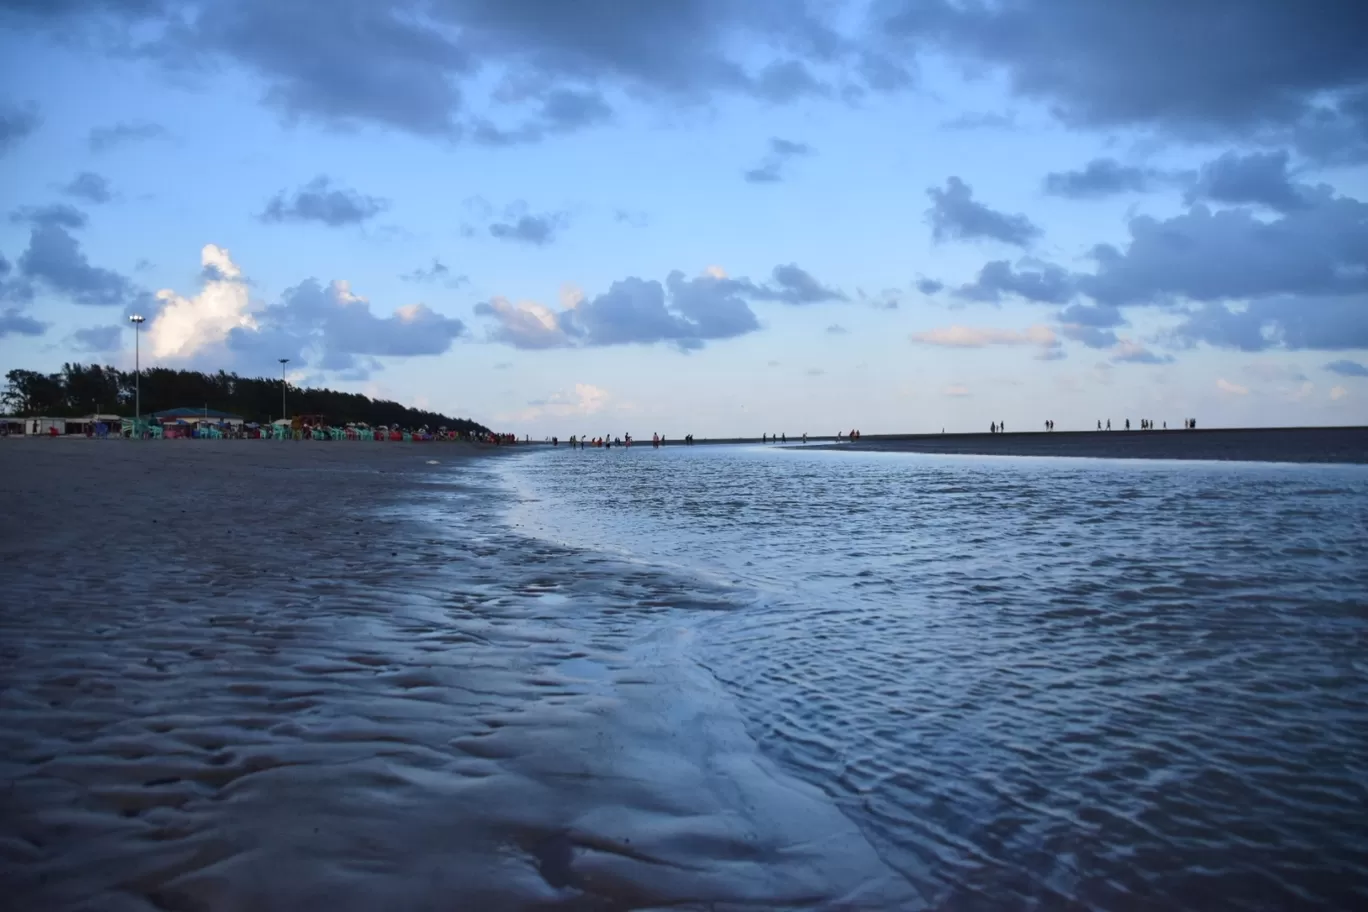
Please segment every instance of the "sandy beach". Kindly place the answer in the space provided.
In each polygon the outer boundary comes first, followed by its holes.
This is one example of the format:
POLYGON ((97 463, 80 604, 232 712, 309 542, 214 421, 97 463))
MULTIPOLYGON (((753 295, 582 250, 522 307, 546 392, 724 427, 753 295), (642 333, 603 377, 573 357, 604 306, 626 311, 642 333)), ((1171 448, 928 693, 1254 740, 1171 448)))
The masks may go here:
POLYGON ((1368 463, 1368 427, 1302 428, 1184 430, 1085 432, 925 435, 868 435, 855 444, 821 444, 846 450, 933 453, 968 455, 1041 456, 1123 459, 1225 460, 1261 462, 1314 463, 1368 463))
POLYGON ((644 639, 625 625, 576 626, 607 603, 649 616, 670 605, 708 606, 698 587, 530 541, 501 526, 487 457, 461 446, 192 441, 0 441, 0 488, 6 511, 0 550, 3 783, 0 799, 0 852, 5 908, 63 910, 675 909, 906 908, 915 898, 819 791, 786 777, 764 759, 714 682, 672 659, 691 632, 665 626, 644 639))

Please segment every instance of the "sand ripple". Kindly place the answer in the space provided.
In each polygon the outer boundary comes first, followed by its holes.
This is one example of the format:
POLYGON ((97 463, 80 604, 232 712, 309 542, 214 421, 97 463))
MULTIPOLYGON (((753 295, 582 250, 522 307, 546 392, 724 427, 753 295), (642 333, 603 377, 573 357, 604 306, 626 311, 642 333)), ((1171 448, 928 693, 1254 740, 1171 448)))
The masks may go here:
POLYGON ((906 908, 916 898, 821 791, 789 775, 758 751, 742 717, 711 676, 689 659, 695 619, 732 605, 733 592, 532 541, 502 529, 485 463, 452 464, 457 449, 169 442, 151 444, 30 441, 0 446, 8 520, 0 558, 2 661, 0 724, 4 780, 0 849, 7 900, 19 908, 129 910, 795 908, 906 908), (437 503, 445 519, 435 528, 415 511, 437 503))

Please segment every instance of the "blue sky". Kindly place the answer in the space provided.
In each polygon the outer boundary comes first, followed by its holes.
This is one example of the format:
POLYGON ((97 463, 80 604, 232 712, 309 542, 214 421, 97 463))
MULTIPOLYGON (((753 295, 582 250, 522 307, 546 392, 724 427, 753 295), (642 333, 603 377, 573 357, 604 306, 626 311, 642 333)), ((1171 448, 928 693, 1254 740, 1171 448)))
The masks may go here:
POLYGON ((984 430, 986 426, 1088 428, 1100 419, 1200 420, 1204 426, 1368 421, 1368 56, 1362 53, 1366 13, 1355 3, 1086 4, 1078 0, 965 4, 927 0, 828 3, 704 0, 638 5, 475 0, 313 2, 108 0, 99 4, 2 4, 0 29, 0 368, 55 369, 70 359, 132 366, 131 312, 146 313, 141 362, 270 375, 288 355, 294 382, 357 390, 476 419, 521 434, 743 434, 984 430))

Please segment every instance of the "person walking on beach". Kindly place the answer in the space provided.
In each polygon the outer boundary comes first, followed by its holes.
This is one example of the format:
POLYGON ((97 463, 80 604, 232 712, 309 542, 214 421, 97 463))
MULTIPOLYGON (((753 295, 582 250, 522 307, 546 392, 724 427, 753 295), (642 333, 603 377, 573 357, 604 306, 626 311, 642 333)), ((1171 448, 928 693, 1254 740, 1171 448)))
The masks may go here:
POLYGON ((802 444, 806 446, 807 440, 807 433, 803 431, 802 438, 802 444))
POLYGON ((997 431, 997 427, 996 423, 990 423, 990 434, 995 434, 997 431))

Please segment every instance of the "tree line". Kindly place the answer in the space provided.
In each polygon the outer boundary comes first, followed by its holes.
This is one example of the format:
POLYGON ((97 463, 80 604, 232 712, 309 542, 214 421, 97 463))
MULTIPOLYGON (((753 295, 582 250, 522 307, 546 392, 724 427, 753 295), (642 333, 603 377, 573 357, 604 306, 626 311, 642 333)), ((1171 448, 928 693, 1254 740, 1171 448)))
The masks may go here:
MULTIPOLYGON (((74 417, 98 413, 132 417, 135 409, 135 374, 107 366, 66 363, 59 372, 50 374, 20 369, 8 370, 0 400, 6 412, 19 416, 74 417)), ((281 378, 249 378, 221 371, 212 373, 151 367, 140 372, 141 410, 144 415, 180 407, 212 409, 237 415, 249 422, 268 422, 281 417, 281 378)), ((321 415, 328 424, 364 423, 370 425, 429 426, 485 434, 489 429, 473 421, 408 407, 390 400, 374 400, 361 394, 288 385, 285 390, 288 414, 321 415)))

